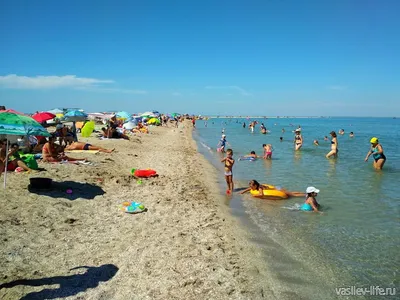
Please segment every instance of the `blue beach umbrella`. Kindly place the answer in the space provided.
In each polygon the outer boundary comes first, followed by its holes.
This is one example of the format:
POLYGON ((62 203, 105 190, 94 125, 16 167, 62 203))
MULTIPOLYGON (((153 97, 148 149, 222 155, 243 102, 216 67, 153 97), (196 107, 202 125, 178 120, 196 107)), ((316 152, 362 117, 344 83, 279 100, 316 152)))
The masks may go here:
POLYGON ((69 111, 62 117, 61 121, 66 122, 76 122, 85 121, 88 117, 88 115, 78 110, 71 110, 73 111, 69 111))
POLYGON ((117 118, 126 119, 130 119, 131 117, 131 116, 128 112, 124 111, 121 111, 117 113, 116 116, 117 118))

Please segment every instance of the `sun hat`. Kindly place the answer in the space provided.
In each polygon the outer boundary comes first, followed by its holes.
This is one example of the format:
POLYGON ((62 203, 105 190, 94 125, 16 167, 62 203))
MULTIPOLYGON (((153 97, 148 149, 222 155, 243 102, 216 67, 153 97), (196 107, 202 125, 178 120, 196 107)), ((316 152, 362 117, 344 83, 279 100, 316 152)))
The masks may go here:
POLYGON ((222 137, 226 137, 226 135, 224 134, 222 134, 222 137))
POLYGON ((309 187, 306 189, 306 192, 307 194, 312 193, 319 193, 320 191, 321 190, 314 188, 316 187, 309 187))
POLYGON ((374 138, 371 138, 370 142, 371 144, 375 144, 378 143, 378 138, 376 137, 372 137, 374 138))

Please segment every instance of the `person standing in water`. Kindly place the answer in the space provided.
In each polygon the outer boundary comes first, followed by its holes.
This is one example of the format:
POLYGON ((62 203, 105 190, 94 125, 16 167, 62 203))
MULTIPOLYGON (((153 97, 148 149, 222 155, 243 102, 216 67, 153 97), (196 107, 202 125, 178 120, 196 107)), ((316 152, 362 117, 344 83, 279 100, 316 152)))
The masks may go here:
POLYGON ((226 156, 225 158, 220 161, 225 164, 224 167, 224 173, 228 189, 226 190, 227 194, 231 194, 232 193, 234 188, 233 179, 233 174, 232 169, 235 162, 235 161, 233 158, 233 150, 231 149, 227 149, 226 156))
POLYGON ((220 152, 224 153, 225 151, 225 147, 227 142, 226 139, 226 135, 224 134, 222 134, 222 136, 217 146, 217 151, 220 152))
POLYGON ((244 121, 242 127, 245 128, 246 128, 246 123, 244 121))
POLYGON ((379 142, 378 138, 374 137, 370 140, 371 146, 371 148, 367 155, 365 159, 366 163, 368 160, 370 155, 372 155, 374 159, 373 165, 375 169, 380 170, 382 169, 386 161, 386 155, 385 157, 383 148, 379 142))
POLYGON ((300 150, 300 147, 301 149, 303 143, 303 139, 301 133, 301 131, 297 129, 295 131, 294 143, 295 145, 295 151, 300 150))
POLYGON ((326 158, 330 158, 331 156, 335 156, 333 157, 337 158, 338 152, 338 145, 337 136, 335 132, 333 130, 330 134, 332 138, 331 143, 331 150, 326 156, 326 158))
POLYGON ((263 144, 262 146, 264 151, 264 155, 263 158, 266 159, 272 159, 272 145, 270 144, 263 144))

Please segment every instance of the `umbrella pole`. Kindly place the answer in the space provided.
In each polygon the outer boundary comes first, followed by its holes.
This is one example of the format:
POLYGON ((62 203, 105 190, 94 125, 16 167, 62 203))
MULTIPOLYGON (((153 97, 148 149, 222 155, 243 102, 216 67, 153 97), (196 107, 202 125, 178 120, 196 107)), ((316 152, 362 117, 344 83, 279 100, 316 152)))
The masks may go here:
POLYGON ((74 137, 72 138, 74 138, 74 142, 78 142, 77 136, 76 123, 74 120, 73 125, 73 133, 74 137))
POLYGON ((7 138, 6 149, 6 154, 4 174, 4 189, 6 189, 6 180, 7 174, 8 160, 9 144, 9 142, 7 138))

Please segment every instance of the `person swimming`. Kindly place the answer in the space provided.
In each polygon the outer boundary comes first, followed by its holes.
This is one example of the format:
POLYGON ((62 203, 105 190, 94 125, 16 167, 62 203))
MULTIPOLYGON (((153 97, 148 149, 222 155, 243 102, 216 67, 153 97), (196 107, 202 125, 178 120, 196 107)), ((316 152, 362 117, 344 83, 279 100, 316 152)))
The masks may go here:
POLYGON ((316 198, 320 190, 315 188, 316 187, 308 187, 306 190, 306 198, 305 202, 301 205, 300 210, 305 211, 310 211, 319 212, 320 205, 319 204, 316 200, 316 198))
POLYGON ((283 137, 280 137, 280 141, 282 142, 283 141, 283 137))
POLYGON ((374 137, 370 139, 371 147, 371 148, 367 155, 365 159, 366 163, 368 160, 370 155, 372 155, 374 159, 373 165, 375 169, 381 170, 383 167, 386 161, 386 157, 382 146, 379 142, 378 138, 374 137))
MULTIPOLYGON (((239 193, 243 194, 250 191, 257 191, 260 193, 257 195, 252 195, 255 197, 262 198, 266 198, 269 196, 265 196, 263 191, 266 190, 273 190, 264 184, 260 184, 257 180, 254 179, 249 182, 249 187, 239 193)), ((305 193, 301 192, 292 191, 288 191, 281 187, 275 187, 275 189, 283 192, 289 197, 302 197, 306 195, 305 193)))
POLYGON ((313 143, 314 145, 319 146, 319 144, 318 140, 314 140, 313 143))
POLYGON ((354 137, 354 133, 352 132, 350 132, 349 137, 352 138, 354 137))

